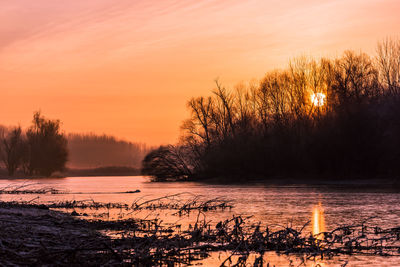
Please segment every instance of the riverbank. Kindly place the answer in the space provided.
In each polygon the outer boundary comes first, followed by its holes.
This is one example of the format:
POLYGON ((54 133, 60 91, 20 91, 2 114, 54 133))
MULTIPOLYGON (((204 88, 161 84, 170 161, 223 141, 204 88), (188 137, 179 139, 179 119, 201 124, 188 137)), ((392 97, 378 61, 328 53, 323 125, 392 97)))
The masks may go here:
POLYGON ((346 178, 336 179, 332 177, 306 177, 302 176, 296 177, 291 177, 281 176, 283 177, 261 178, 255 178, 251 177, 247 178, 239 178, 241 179, 226 177, 219 177, 203 179, 200 180, 196 179, 190 179, 187 181, 209 184, 244 184, 287 185, 318 185, 357 186, 357 185, 368 186, 368 185, 373 186, 377 185, 380 186, 396 186, 400 187, 400 179, 394 178, 346 178))
POLYGON ((313 175, 283 175, 281 176, 266 177, 246 176, 223 176, 208 178, 200 177, 178 178, 163 179, 159 180, 150 176, 149 179, 153 182, 175 182, 180 183, 191 182, 195 182, 203 184, 218 185, 261 185, 284 186, 341 186, 345 187, 364 186, 391 187, 400 189, 400 178, 384 176, 380 177, 374 176, 369 177, 341 176, 337 177, 330 175, 321 176, 313 175))

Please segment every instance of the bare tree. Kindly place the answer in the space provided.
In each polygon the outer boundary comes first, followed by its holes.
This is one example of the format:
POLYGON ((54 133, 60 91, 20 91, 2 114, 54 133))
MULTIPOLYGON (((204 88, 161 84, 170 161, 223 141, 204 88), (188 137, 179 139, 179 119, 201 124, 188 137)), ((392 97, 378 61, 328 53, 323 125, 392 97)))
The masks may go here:
POLYGON ((234 96, 228 91, 223 87, 221 85, 218 80, 215 81, 217 88, 212 92, 217 96, 217 100, 222 104, 222 109, 223 119, 225 127, 224 133, 227 134, 230 130, 233 134, 235 133, 234 118, 234 96))
POLYGON ((287 72, 279 71, 275 70, 267 74, 261 82, 259 90, 259 98, 261 102, 261 107, 265 109, 259 112, 264 117, 262 118, 268 120, 268 117, 273 117, 274 121, 281 124, 288 122, 288 116, 287 116, 290 112, 290 108, 288 95, 287 84, 289 80, 289 76, 287 72))
POLYGON ((383 83, 388 91, 391 95, 399 95, 400 91, 400 41, 398 38, 397 40, 389 38, 387 38, 377 44, 377 60, 380 73, 380 77, 383 83))
POLYGON ((189 160, 190 153, 185 147, 169 145, 167 146, 160 146, 159 148, 152 151, 144 158, 142 166, 142 174, 146 175, 150 175, 154 177, 158 181, 164 181, 170 178, 186 178, 192 174, 193 166, 191 166, 189 160))
POLYGON ((4 136, 3 136, 1 141, 2 143, 1 156, 9 175, 13 176, 15 172, 21 164, 24 156, 23 152, 24 146, 24 142, 22 136, 22 132, 21 127, 16 127, 11 130, 4 136))
POLYGON ((380 88, 378 78, 378 72, 369 56, 363 53, 356 53, 352 51, 346 51, 343 57, 335 61, 334 74, 334 83, 332 88, 342 106, 349 107, 354 104, 359 104, 375 97, 380 94, 380 88))
POLYGON ((192 98, 187 104, 190 110, 191 114, 191 118, 183 123, 182 129, 186 130, 192 134, 202 139, 210 146, 211 140, 212 109, 213 103, 211 97, 206 98, 202 97, 198 98, 192 98))
POLYGON ((40 112, 34 112, 33 125, 27 130, 27 143, 29 147, 29 156, 28 158, 29 162, 28 167, 30 175, 35 174, 46 176, 50 176, 53 172, 64 170, 68 157, 67 140, 64 133, 62 133, 60 128, 61 122, 58 120, 49 120, 42 116, 40 112))

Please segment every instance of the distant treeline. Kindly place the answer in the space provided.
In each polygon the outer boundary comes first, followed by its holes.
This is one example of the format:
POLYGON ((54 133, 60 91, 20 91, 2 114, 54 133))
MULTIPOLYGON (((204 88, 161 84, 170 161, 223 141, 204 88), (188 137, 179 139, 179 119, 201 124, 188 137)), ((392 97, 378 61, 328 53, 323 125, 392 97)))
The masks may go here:
POLYGON ((211 96, 191 98, 188 104, 191 116, 182 125, 183 132, 179 144, 160 147, 150 152, 143 161, 142 173, 153 176, 155 180, 178 179, 206 179, 214 177, 225 177, 233 181, 245 178, 298 177, 334 177, 341 179, 348 177, 356 178, 385 177, 397 178, 400 174, 400 40, 386 39, 378 44, 376 55, 372 57, 362 52, 346 51, 340 57, 333 59, 324 58, 320 59, 301 57, 290 61, 287 69, 268 72, 260 82, 237 86, 234 90, 227 90, 217 80, 216 87, 211 96))
POLYGON ((115 137, 106 135, 84 134, 69 134, 67 137, 68 141, 69 157, 68 166, 69 168, 80 169, 95 168, 107 166, 120 166, 140 168, 141 162, 150 149, 143 143, 134 143, 116 139, 115 137))

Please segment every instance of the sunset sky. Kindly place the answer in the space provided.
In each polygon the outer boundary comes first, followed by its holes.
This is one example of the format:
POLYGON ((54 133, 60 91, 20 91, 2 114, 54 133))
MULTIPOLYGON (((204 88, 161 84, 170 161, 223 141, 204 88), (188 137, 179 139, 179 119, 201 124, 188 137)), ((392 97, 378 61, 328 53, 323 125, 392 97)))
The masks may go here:
POLYGON ((218 77, 223 84, 229 87, 243 81, 262 78, 263 74, 271 69, 284 67, 289 58, 300 55, 336 56, 346 49, 362 50, 373 55, 377 41, 389 36, 398 37, 400 33, 400 0, 258 0, 206 0, 166 1, 106 0, 0 0, 0 124, 29 126, 33 112, 40 109, 47 117, 61 119, 65 132, 90 132, 112 134, 126 140, 144 142, 153 145, 177 141, 181 121, 187 117, 186 102, 190 97, 208 94, 214 87, 214 79, 218 77))

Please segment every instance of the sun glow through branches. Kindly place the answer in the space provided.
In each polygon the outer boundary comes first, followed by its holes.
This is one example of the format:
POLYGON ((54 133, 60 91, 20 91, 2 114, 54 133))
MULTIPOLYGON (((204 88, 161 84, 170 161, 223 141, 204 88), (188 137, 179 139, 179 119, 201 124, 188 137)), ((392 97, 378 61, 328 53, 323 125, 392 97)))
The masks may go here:
POLYGON ((326 95, 322 93, 313 93, 311 96, 311 101, 315 107, 316 106, 319 107, 324 105, 325 103, 326 95))

